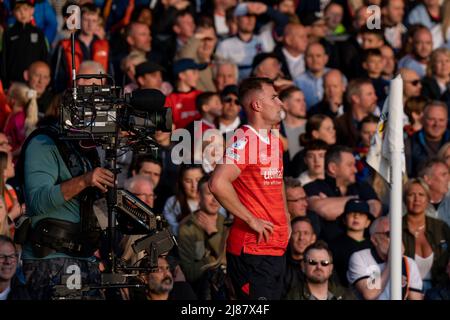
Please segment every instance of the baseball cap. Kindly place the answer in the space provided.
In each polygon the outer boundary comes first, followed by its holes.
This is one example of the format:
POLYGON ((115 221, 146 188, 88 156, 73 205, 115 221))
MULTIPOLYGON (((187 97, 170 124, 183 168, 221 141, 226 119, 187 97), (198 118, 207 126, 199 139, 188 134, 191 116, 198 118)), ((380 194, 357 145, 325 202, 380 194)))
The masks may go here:
POLYGON ((324 19, 322 15, 320 13, 316 12, 308 12, 301 17, 301 21, 304 26, 310 26, 314 24, 316 22, 324 19))
POLYGON ((252 70, 253 70, 259 66, 263 61, 269 58, 273 58, 277 60, 279 60, 279 59, 275 53, 268 52, 266 53, 260 53, 255 56, 252 63, 252 70))
POLYGON ((163 67, 158 64, 155 63, 150 61, 146 61, 137 65, 135 68, 135 78, 137 78, 146 74, 155 72, 159 71, 164 72, 165 70, 163 67))
POLYGON ((209 64, 200 64, 196 63, 193 59, 187 58, 186 58, 175 61, 173 67, 173 71, 174 75, 178 75, 178 74, 187 70, 194 69, 201 70, 205 69, 208 65, 209 64))
POLYGON ((222 98, 223 98, 230 94, 235 94, 233 95, 239 96, 238 93, 238 86, 236 85, 227 85, 222 91, 220 94, 222 98))
POLYGON ((349 213, 353 212, 366 214, 370 220, 373 220, 374 218, 370 211, 370 208, 367 202, 363 200, 357 199, 351 199, 346 203, 343 215, 344 216, 349 213))
POLYGON ((239 17, 247 15, 248 12, 248 8, 246 3, 240 3, 235 7, 233 15, 235 16, 233 17, 239 17))
POLYGON ((14 9, 16 5, 21 4, 27 4, 31 6, 34 6, 35 0, 11 0, 11 8, 14 9))

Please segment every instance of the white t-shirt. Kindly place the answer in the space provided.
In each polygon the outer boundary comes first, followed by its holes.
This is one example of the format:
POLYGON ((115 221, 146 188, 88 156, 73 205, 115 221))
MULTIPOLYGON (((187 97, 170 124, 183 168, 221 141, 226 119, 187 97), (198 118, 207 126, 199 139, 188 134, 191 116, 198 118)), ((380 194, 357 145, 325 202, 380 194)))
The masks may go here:
MULTIPOLYGON (((360 280, 372 282, 373 286, 377 286, 377 279, 381 279, 381 274, 386 266, 385 262, 378 263, 372 254, 371 249, 366 249, 353 253, 349 261, 349 267, 347 271, 347 278, 350 284, 353 285, 360 280)), ((411 291, 422 292, 423 284, 417 265, 413 259, 407 257, 409 269, 409 290, 411 291)), ((383 292, 378 296, 377 300, 390 300, 390 282, 389 280, 383 292)), ((402 279, 402 285, 406 285, 405 279, 402 279)))
POLYGON ((239 71, 239 79, 241 80, 247 78, 250 74, 252 70, 252 63, 255 56, 260 53, 269 51, 266 46, 263 40, 260 36, 254 35, 251 40, 247 42, 243 41, 237 36, 232 37, 224 40, 219 43, 216 52, 216 57, 223 59, 230 60, 238 65, 239 71))
POLYGON ((301 75, 301 74, 305 72, 305 67, 304 54, 300 54, 299 56, 295 57, 290 54, 284 47, 282 50, 284 56, 285 56, 288 68, 291 75, 292 79, 294 79, 301 75))

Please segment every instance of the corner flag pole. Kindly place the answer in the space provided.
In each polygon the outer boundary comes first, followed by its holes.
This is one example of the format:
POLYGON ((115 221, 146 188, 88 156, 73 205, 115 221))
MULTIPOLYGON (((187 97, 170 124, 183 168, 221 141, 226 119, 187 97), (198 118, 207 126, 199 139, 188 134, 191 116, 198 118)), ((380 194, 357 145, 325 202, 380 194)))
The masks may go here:
POLYGON ((402 169, 403 163, 402 156, 404 151, 403 134, 403 82, 401 76, 399 75, 391 81, 389 97, 388 133, 387 140, 390 154, 391 170, 391 182, 390 205, 390 249, 389 253, 390 273, 390 290, 392 300, 402 300, 402 169))

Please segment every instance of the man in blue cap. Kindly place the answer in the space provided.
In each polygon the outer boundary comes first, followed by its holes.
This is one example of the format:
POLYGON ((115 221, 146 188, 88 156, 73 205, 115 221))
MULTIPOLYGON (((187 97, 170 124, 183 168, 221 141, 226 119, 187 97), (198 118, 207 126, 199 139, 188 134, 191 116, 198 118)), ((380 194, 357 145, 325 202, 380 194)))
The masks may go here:
POLYGON ((204 70, 207 66, 207 64, 198 64, 193 59, 185 58, 186 59, 181 59, 175 62, 173 66, 173 73, 176 80, 176 87, 173 93, 170 94, 167 98, 166 103, 168 107, 172 107, 173 117, 173 122, 177 128, 184 128, 191 122, 200 118, 200 115, 197 110, 195 102, 197 96, 202 92, 196 89, 199 77, 199 70, 204 70))

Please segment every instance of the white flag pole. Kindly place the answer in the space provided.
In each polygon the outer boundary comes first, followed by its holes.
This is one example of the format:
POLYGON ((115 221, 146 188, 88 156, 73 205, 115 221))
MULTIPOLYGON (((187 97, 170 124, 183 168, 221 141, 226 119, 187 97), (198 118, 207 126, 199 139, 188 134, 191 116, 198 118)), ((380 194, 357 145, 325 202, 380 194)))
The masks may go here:
POLYGON ((390 249, 389 253, 390 271, 390 291, 392 300, 402 300, 402 186, 402 169, 403 165, 402 154, 404 152, 403 133, 403 84, 401 76, 399 75, 391 81, 389 96, 389 108, 387 138, 389 146, 391 169, 390 218, 390 249))

